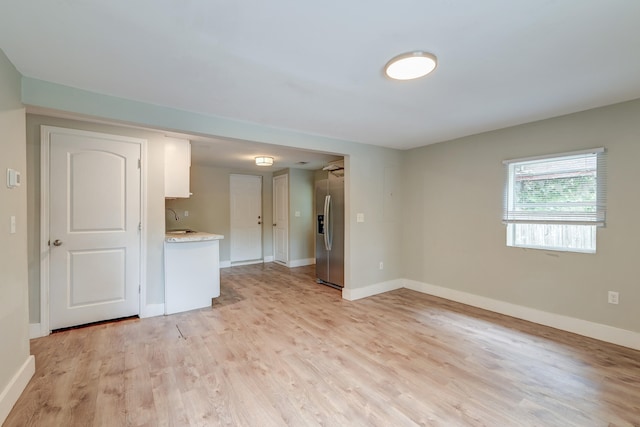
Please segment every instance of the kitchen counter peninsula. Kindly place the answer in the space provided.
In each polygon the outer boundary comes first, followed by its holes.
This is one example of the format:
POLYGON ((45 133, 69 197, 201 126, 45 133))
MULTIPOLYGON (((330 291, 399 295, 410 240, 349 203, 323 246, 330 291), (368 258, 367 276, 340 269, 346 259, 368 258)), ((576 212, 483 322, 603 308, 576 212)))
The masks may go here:
POLYGON ((166 232, 164 245, 165 263, 165 314, 170 314, 212 306, 212 298, 220 297, 219 250, 219 242, 224 236, 211 233, 188 230, 171 230, 166 232))

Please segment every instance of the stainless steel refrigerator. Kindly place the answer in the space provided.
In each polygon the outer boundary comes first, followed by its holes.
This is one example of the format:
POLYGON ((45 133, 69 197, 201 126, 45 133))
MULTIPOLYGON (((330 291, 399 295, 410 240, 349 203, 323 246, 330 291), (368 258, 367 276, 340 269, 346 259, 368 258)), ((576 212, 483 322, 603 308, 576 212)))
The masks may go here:
POLYGON ((344 234, 345 229, 344 200, 344 171, 343 162, 333 162, 323 169, 327 171, 327 178, 317 180, 315 184, 316 230, 316 275, 318 283, 325 284, 337 288, 344 287, 344 234))

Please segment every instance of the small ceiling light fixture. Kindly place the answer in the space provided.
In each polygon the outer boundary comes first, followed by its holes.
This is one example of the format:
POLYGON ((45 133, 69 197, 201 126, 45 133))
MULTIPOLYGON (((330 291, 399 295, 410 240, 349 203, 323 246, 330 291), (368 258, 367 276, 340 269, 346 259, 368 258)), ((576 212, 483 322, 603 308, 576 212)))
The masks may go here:
POLYGON ((421 51, 415 51, 399 55, 393 58, 386 64, 384 70, 387 77, 396 80, 410 80, 419 78, 425 76, 434 71, 437 66, 437 58, 432 54, 421 51))
POLYGON ((258 156, 260 157, 255 157, 255 164, 258 166, 272 166, 274 161, 274 157, 264 156, 258 156))

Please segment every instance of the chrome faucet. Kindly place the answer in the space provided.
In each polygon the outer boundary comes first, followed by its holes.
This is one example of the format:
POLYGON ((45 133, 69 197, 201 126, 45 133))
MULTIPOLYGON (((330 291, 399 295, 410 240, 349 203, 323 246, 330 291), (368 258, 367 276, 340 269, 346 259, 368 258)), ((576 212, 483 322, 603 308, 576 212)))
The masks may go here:
POLYGON ((164 208, 167 210, 173 213, 174 216, 176 221, 180 220, 179 219, 178 215, 177 214, 174 209, 168 208, 164 208))

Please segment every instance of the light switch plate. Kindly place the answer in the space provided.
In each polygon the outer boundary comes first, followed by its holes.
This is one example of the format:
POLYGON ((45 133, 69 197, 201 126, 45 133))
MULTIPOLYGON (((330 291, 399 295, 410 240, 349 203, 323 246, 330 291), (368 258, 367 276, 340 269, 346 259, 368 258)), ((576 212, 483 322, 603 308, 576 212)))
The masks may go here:
POLYGON ((363 223, 364 221, 364 213, 357 213, 356 217, 356 221, 359 223, 363 223))
POLYGON ((15 188, 21 185, 21 176, 20 172, 17 171, 12 169, 7 169, 7 187, 10 188, 15 188))

